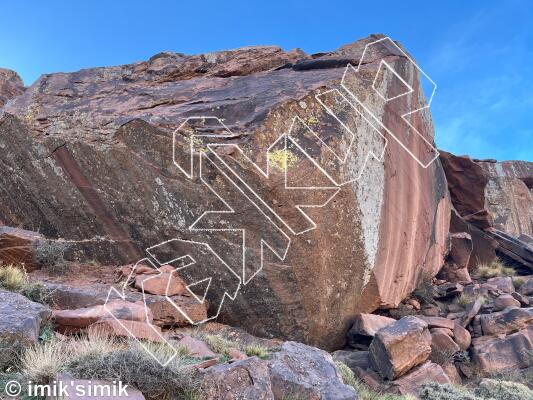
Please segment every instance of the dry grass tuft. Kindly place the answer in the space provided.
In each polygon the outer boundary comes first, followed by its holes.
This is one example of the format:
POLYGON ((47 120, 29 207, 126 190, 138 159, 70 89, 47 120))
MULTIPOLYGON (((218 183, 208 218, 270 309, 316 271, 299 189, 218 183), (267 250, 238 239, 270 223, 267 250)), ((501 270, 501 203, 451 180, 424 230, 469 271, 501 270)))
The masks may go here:
POLYGON ((44 384, 48 382, 55 377, 62 367, 72 356, 72 349, 69 343, 61 341, 53 340, 43 344, 37 344, 26 349, 21 358, 21 371, 24 376, 33 382, 44 384))
POLYGON ((10 291, 17 291, 21 290, 24 286, 28 284, 28 280, 26 272, 21 268, 17 267, 13 265, 8 265, 6 266, 0 267, 0 286, 10 291))
POLYGON ((264 359, 268 358, 269 354, 268 350, 266 347, 259 345, 255 344, 253 345, 249 345, 244 348, 246 355, 250 357, 256 356, 262 359, 264 359))
POLYGON ((485 264, 479 265, 475 271, 474 276, 481 279, 486 279, 495 277, 500 276, 514 276, 516 272, 513 268, 507 266, 500 260, 494 260, 490 265, 485 264))

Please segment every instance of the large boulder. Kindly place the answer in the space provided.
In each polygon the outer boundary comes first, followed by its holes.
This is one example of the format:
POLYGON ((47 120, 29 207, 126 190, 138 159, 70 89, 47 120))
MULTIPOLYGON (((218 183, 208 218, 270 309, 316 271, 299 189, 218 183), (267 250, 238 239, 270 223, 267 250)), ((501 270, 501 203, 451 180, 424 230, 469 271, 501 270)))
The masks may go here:
POLYGON ((23 93, 24 91, 24 86, 23 82, 20 77, 17 73, 11 70, 0 68, 0 108, 8 102, 11 99, 23 93))
POLYGON ((488 314, 484 314, 480 316, 480 321, 482 330, 485 335, 495 335, 512 333, 527 327, 529 325, 533 325, 533 308, 524 308, 510 307, 505 310, 488 314))
POLYGON ((325 351, 296 342, 285 342, 279 352, 273 354, 268 363, 271 383, 275 399, 298 398, 304 398, 310 400, 357 400, 357 394, 353 388, 344 384, 331 356, 325 351))
POLYGON ((383 378, 393 380, 404 374, 409 370, 427 360, 431 352, 432 337, 428 329, 427 323, 418 318, 412 316, 408 316, 401 319, 377 332, 369 348, 370 360, 375 370, 377 370, 383 378))
POLYGON ((188 268, 189 276, 181 275, 188 285, 195 282, 199 301, 207 291, 210 318, 221 312, 226 322, 253 328, 258 335, 290 338, 336 349, 343 344, 351 317, 358 312, 370 312, 379 307, 396 307, 424 276, 437 274, 446 252, 450 205, 445 177, 433 143, 433 130, 418 70, 399 46, 381 36, 373 36, 313 58, 300 51, 287 52, 275 47, 257 47, 193 56, 165 52, 137 64, 44 75, 21 95, 5 106, 0 124, 1 162, 12 173, 0 175, 0 184, 10 195, 0 202, 0 219, 14 226, 38 226, 47 237, 62 237, 72 242, 72 252, 85 258, 117 263, 133 263, 145 256, 144 249, 175 239, 173 248, 158 261, 196 260, 196 268, 188 268), (284 183, 285 171, 290 186, 316 189, 289 189, 284 183), (401 116, 420 108, 405 121, 401 116), (204 119, 186 119, 195 116, 210 116, 204 119), (209 277, 219 281, 207 286, 209 277))
POLYGON ((51 312, 49 308, 41 304, 34 302, 19 294, 0 289, 0 365, 3 366, 17 359, 23 349, 28 346, 37 342, 41 326, 49 319, 51 312))
POLYGON ((472 340, 472 359, 484 374, 521 369, 533 366, 533 359, 530 353, 533 346, 533 325, 530 325, 528 328, 503 337, 491 336, 483 336, 472 340))

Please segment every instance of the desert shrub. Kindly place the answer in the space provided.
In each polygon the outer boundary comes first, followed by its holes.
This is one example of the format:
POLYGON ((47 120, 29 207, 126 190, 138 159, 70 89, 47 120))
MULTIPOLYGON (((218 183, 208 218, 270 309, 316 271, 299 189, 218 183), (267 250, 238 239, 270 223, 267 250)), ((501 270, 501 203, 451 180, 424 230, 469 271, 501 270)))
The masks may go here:
POLYGON ((514 277, 513 279, 513 283, 516 289, 520 288, 520 286, 521 286, 526 282, 524 278, 522 277, 514 277))
POLYGON ((474 394, 470 392, 465 388, 451 385, 447 384, 442 385, 437 383, 432 382, 422 385, 419 391, 419 398, 422 400, 483 400, 483 398, 478 397, 474 394))
POLYGON ((533 391, 526 386, 517 382, 513 382, 489 379, 484 379, 479 383, 479 387, 475 391, 475 393, 483 398, 490 398, 496 400, 518 400, 533 399, 533 391))
POLYGON ((359 400, 409 400, 412 398, 409 396, 402 396, 391 394, 382 393, 375 391, 371 389, 357 378, 354 374, 352 370, 345 364, 341 362, 335 362, 335 365, 344 384, 348 385, 352 387, 356 390, 359 400))
POLYGON ((419 300, 426 304, 430 304, 434 303, 434 298, 436 294, 435 288, 432 283, 432 278, 429 274, 424 274, 421 278, 420 282, 418 286, 413 293, 419 300))
POLYGON ((259 345, 249 345, 245 347, 245 352, 247 356, 251 357, 256 356, 262 359, 264 359, 268 358, 269 354, 268 350, 266 347, 259 345))
POLYGON ((451 350, 445 349, 434 348, 431 352, 430 357, 431 361, 438 364, 442 366, 450 364, 454 359, 455 352, 451 350))
POLYGON ((507 266, 500 260, 496 260, 489 264, 483 264, 477 267, 474 273, 474 277, 486 279, 499 276, 511 276, 515 275, 516 271, 512 268, 507 266))
POLYGON ((128 348, 118 349, 103 354, 89 353, 75 359, 68 363, 65 369, 76 377, 86 379, 119 380, 138 389, 149 399, 192 399, 199 396, 199 383, 194 371, 190 366, 194 361, 192 359, 176 357, 168 365, 163 366, 143 349, 139 346, 133 346, 128 348))
POLYGON ((40 240, 35 243, 34 248, 36 254, 35 258, 40 267, 51 274, 58 275, 66 274, 69 270, 67 262, 64 257, 66 252, 69 247, 69 244, 65 242, 43 239, 45 240, 40 240))
POLYGON ((474 301, 476 298, 476 296, 472 294, 466 293, 463 292, 457 299, 457 304, 464 308, 474 301))

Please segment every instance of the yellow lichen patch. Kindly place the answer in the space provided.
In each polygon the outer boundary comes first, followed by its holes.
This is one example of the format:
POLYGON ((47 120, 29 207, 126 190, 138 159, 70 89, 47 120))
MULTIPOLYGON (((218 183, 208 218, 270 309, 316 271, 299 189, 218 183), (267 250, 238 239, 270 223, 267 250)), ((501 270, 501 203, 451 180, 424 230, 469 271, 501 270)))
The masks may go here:
POLYGON ((281 170, 284 170, 289 167, 295 165, 298 160, 297 156, 289 150, 281 149, 278 150, 274 150, 268 153, 268 160, 270 165, 281 170))

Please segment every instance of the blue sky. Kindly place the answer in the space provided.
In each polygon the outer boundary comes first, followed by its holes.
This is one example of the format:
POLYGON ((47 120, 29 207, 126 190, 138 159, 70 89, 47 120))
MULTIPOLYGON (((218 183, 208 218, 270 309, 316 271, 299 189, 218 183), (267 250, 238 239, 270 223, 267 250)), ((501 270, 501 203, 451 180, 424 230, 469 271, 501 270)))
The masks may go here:
POLYGON ((479 158, 514 159, 533 160, 533 2, 528 0, 494 1, 335 1, 233 1, 100 1, 16 1, 3 2, 0 29, 0 66, 17 70, 28 86, 42 73, 77 70, 86 67, 123 64, 146 59, 158 52, 167 50, 191 54, 250 45, 275 44, 287 49, 299 47, 309 53, 331 50, 372 33, 384 33, 403 44, 423 69, 438 85, 432 108, 438 146, 446 150, 479 158))

